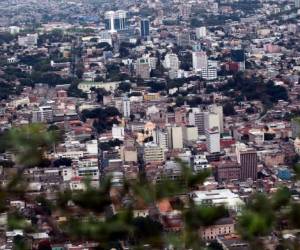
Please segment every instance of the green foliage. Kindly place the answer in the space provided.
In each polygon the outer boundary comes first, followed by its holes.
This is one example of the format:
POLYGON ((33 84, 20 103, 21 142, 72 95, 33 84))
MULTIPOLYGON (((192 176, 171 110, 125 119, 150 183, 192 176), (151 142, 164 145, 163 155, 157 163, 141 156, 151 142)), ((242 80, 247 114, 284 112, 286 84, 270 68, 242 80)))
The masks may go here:
MULTIPOLYGON (((180 179, 174 181, 168 180, 162 176, 157 183, 150 183, 141 175, 137 181, 124 181, 124 185, 120 190, 121 196, 131 199, 130 205, 122 207, 116 215, 111 208, 113 202, 110 195, 112 188, 111 178, 102 179, 99 188, 92 187, 87 179, 86 188, 82 191, 65 190, 57 195, 56 205, 41 195, 30 201, 43 211, 43 215, 51 216, 52 212, 58 210, 68 218, 67 222, 58 226, 70 240, 86 241, 91 240, 99 243, 99 249, 111 249, 122 241, 130 243, 133 249, 143 249, 148 244, 150 249, 159 249, 171 244, 177 249, 204 249, 204 243, 199 236, 199 232, 203 227, 211 225, 220 219, 229 216, 229 211, 223 206, 195 205, 191 199, 184 203, 180 200, 181 194, 186 194, 202 185, 205 179, 211 174, 208 170, 195 174, 187 164, 182 161, 176 161, 182 167, 180 179), (181 232, 175 234, 163 232, 163 227, 160 221, 151 217, 141 218, 133 218, 133 210, 135 203, 146 204, 152 207, 164 199, 169 200, 174 208, 178 210, 183 219, 183 227, 181 232)), ((263 249, 261 237, 270 235, 278 226, 283 218, 287 220, 290 228, 299 228, 300 205, 292 201, 290 189, 281 186, 273 195, 267 197, 264 193, 258 193, 249 198, 247 205, 241 208, 237 218, 238 230, 243 239, 250 241, 251 247, 263 249)), ((44 154, 56 140, 57 129, 47 129, 47 127, 37 124, 10 129, 2 138, 5 143, 6 149, 14 153, 19 165, 30 166, 37 164, 44 158, 44 154)), ((13 176, 6 187, 0 187, 0 206, 1 212, 7 210, 7 201, 11 197, 23 197, 26 187, 26 181, 22 179, 22 171, 18 175, 13 176)), ((13 212, 9 212, 8 225, 10 229, 17 229, 32 230, 23 215, 13 212)), ((21 236, 15 240, 15 249, 27 249, 26 242, 21 236)), ((297 246, 292 242, 282 241, 281 246, 297 246)), ((99 110, 91 112, 88 116, 100 117, 99 110)), ((208 249, 220 249, 218 245, 211 245, 208 249)))
POLYGON ((82 113, 82 118, 83 120, 90 119, 94 119, 93 127, 100 133, 107 131, 105 130, 109 130, 112 128, 113 124, 119 124, 118 118, 121 116, 120 112, 114 107, 107 107, 105 108, 98 108, 91 110, 83 110, 82 113))
POLYGON ((106 151, 114 147, 115 147, 119 146, 123 144, 123 142, 117 139, 113 140, 107 142, 103 142, 99 144, 99 148, 103 151, 106 151))
POLYGON ((228 95, 233 97, 241 94, 242 97, 248 100, 259 100, 263 102, 267 106, 273 105, 271 103, 276 103, 280 100, 288 100, 288 96, 286 88, 279 86, 275 85, 271 80, 265 83, 263 77, 254 75, 248 76, 244 75, 244 73, 239 73, 234 76, 234 78, 229 80, 226 84, 219 88, 220 91, 224 91, 228 95))
POLYGON ((51 148, 51 146, 59 140, 59 136, 58 131, 47 131, 46 125, 38 124, 32 124, 13 128, 1 137, 1 142, 5 149, 11 152, 15 155, 17 163, 26 166, 33 166, 38 164, 45 157, 44 153, 51 148))

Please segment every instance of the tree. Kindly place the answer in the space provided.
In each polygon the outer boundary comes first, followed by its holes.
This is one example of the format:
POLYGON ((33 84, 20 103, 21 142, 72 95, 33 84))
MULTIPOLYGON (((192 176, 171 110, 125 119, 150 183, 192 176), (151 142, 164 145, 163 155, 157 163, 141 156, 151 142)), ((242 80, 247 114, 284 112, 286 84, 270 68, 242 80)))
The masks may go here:
POLYGON ((234 107, 232 103, 226 103, 223 107, 223 112, 225 116, 231 116, 236 114, 234 107))
POLYGON ((118 87, 118 90, 123 91, 121 92, 125 93, 129 92, 131 88, 131 84, 128 82, 121 82, 118 87))
POLYGON ((60 159, 56 159, 53 163, 53 164, 55 167, 66 166, 71 166, 72 162, 72 159, 68 158, 58 158, 60 159))

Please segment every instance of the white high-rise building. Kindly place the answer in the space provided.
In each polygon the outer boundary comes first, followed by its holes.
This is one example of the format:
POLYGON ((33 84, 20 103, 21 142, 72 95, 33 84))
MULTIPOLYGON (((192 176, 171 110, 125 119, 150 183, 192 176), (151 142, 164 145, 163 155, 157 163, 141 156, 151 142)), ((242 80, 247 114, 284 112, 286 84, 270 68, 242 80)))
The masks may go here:
POLYGON ((196 38, 198 39, 205 38, 207 35, 207 30, 205 26, 201 26, 203 27, 196 28, 196 38))
POLYGON ((154 143, 158 145, 165 150, 168 149, 168 134, 166 130, 160 129, 155 129, 153 132, 153 139, 154 143))
POLYGON ((123 105, 123 114, 125 118, 129 118, 131 113, 130 112, 130 101, 128 97, 124 97, 123 100, 122 107, 123 105))
POLYGON ((215 127, 220 131, 220 119, 218 114, 216 113, 212 113, 206 112, 204 116, 204 124, 205 130, 209 130, 215 127))
POLYGON ((112 128, 112 135, 113 139, 116 139, 123 140, 125 135, 124 127, 116 125, 115 123, 112 128))
POLYGON ((193 70, 197 72, 199 71, 203 71, 203 70, 207 69, 208 65, 208 61, 206 52, 202 51, 196 51, 192 53, 192 56, 193 70))
POLYGON ((206 143, 207 149, 209 153, 216 153, 220 152, 220 133, 217 127, 215 127, 211 129, 206 129, 206 143))
POLYGON ((295 0, 295 6, 296 8, 300 8, 300 0, 295 0))
POLYGON ((213 80, 217 79, 217 68, 211 65, 207 65, 209 66, 207 68, 203 68, 201 72, 202 74, 202 78, 206 80, 213 80))
POLYGON ((105 12, 104 23, 105 21, 105 28, 111 32, 114 32, 127 29, 127 12, 122 10, 117 10, 119 11, 109 11, 105 12))
POLYGON ((168 69, 177 71, 179 68, 180 63, 177 55, 172 53, 170 53, 166 55, 164 61, 164 67, 168 69))
POLYGON ((219 118, 219 125, 220 133, 223 133, 224 131, 224 125, 223 118, 224 120, 223 111, 223 107, 221 106, 219 106, 215 104, 208 106, 209 111, 212 113, 218 114, 219 118))
POLYGON ((179 149, 183 148, 183 134, 182 127, 176 126, 169 126, 165 129, 167 129, 168 143, 168 148, 171 149, 179 149))
POLYGON ((195 126, 185 126, 182 128, 183 132, 183 140, 185 144, 187 144, 192 141, 196 141, 198 138, 198 128, 195 126))

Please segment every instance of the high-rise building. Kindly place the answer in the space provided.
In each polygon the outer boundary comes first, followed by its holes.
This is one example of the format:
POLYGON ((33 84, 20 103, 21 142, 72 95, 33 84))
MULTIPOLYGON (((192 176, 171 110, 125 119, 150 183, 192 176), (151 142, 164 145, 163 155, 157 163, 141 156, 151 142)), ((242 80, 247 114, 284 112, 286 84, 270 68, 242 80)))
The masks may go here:
POLYGON ((165 156, 164 149, 157 145, 158 144, 150 143, 146 143, 143 149, 143 156, 145 163, 156 162, 161 162, 165 160, 165 156))
POLYGON ((106 30, 113 32, 124 30, 128 28, 127 13, 128 12, 121 10, 117 10, 119 11, 109 11, 105 12, 105 20, 104 18, 105 26, 106 30))
POLYGON ((171 149, 179 149, 183 148, 183 134, 182 127, 178 126, 172 126, 170 125, 166 127, 167 135, 168 148, 171 149))
POLYGON ((250 179, 255 180, 257 179, 257 161, 258 159, 256 150, 252 148, 247 147, 245 144, 240 143, 236 145, 236 150, 237 160, 240 165, 241 170, 240 174, 241 180, 246 180, 250 178, 250 179))
POLYGON ((213 66, 209 65, 208 66, 208 67, 203 69, 201 72, 202 73, 201 75, 203 79, 208 80, 213 80, 217 79, 217 68, 213 66))
POLYGON ((217 128, 220 133, 220 118, 218 114, 216 113, 214 113, 206 112, 204 116, 204 124, 205 130, 209 130, 215 127, 217 128))
POLYGON ((177 55, 172 53, 167 53, 169 54, 166 54, 164 61, 164 67, 171 70, 178 70, 179 68, 180 63, 177 55))
POLYGON ((203 27, 196 28, 196 38, 198 39, 205 38, 207 35, 207 31, 205 26, 201 26, 203 27))
POLYGON ((210 153, 216 153, 220 152, 220 133, 218 129, 218 127, 214 127, 211 129, 206 129, 206 141, 207 151, 210 153))
POLYGON ((193 70, 197 72, 200 71, 204 71, 202 70, 207 69, 208 65, 208 61, 206 52, 202 51, 194 51, 192 54, 192 56, 193 70))
POLYGON ((238 63, 238 67, 240 71, 244 71, 245 69, 245 54, 244 50, 240 49, 235 49, 231 51, 231 60, 234 62, 238 63))
POLYGON ((122 102, 123 106, 123 114, 125 118, 129 118, 131 113, 129 112, 131 111, 130 108, 130 101, 128 97, 127 96, 123 98, 123 104, 122 102))
POLYGON ((298 117, 294 118, 293 118, 291 122, 292 134, 292 136, 293 138, 300 137, 300 118, 298 117))
POLYGON ((189 125, 196 126, 198 130, 198 134, 201 135, 205 135, 205 122, 204 120, 205 114, 209 113, 205 111, 201 111, 200 109, 195 109, 197 110, 193 110, 193 112, 189 113, 189 125))
POLYGON ((157 128, 153 132, 153 142, 158 145, 165 150, 168 149, 168 134, 166 130, 157 128))
POLYGON ((38 110, 34 110, 32 113, 32 121, 33 123, 38 122, 52 122, 53 120, 53 110, 51 106, 40 106, 38 110))
POLYGON ((150 34, 150 23, 149 19, 142 19, 140 22, 140 28, 141 36, 144 37, 148 37, 150 34))
POLYGON ((295 6, 296 8, 300 8, 300 0, 295 0, 295 6))
POLYGON ((186 47, 190 45, 190 34, 189 30, 186 29, 181 31, 176 34, 177 42, 178 45, 184 47, 186 47))
POLYGON ((188 144, 189 142, 196 141, 198 138, 198 128, 195 126, 184 126, 183 129, 183 140, 185 144, 188 144))
POLYGON ((149 60, 145 58, 141 58, 137 60, 136 65, 136 76, 143 78, 141 79, 146 79, 150 78, 150 65, 148 61, 149 60))
POLYGON ((208 106, 208 110, 212 113, 218 114, 219 118, 219 125, 220 133, 223 133, 224 132, 223 115, 223 107, 221 106, 219 106, 215 104, 208 106))
POLYGON ((185 4, 181 4, 179 7, 180 15, 181 18, 182 16, 183 20, 187 20, 190 17, 191 13, 191 5, 189 4, 183 3, 185 4))

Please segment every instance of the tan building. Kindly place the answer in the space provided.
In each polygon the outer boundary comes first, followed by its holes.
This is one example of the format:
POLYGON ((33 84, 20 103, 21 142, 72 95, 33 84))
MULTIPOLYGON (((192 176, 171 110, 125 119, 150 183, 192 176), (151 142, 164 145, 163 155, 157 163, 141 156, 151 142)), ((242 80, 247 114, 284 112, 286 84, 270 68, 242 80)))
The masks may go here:
POLYGON ((198 128, 195 126, 186 126, 182 128, 183 136, 183 140, 186 145, 188 142, 195 141, 198 139, 198 128))
POLYGON ((212 240, 217 238, 218 236, 231 234, 235 232, 234 226, 234 222, 232 218, 222 218, 214 223, 213 225, 205 227, 201 227, 199 230, 199 233, 203 240, 212 240))
POLYGON ((137 155, 137 151, 135 147, 123 147, 122 149, 123 161, 126 162, 137 162, 138 158, 137 155))
POLYGON ((160 94, 158 93, 146 93, 148 94, 144 94, 144 97, 143 95, 145 101, 159 100, 158 99, 160 98, 160 94))
POLYGON ((165 156, 163 148, 162 148, 156 144, 146 144, 144 148, 144 159, 145 163, 157 162, 161 162, 165 161, 165 156))

